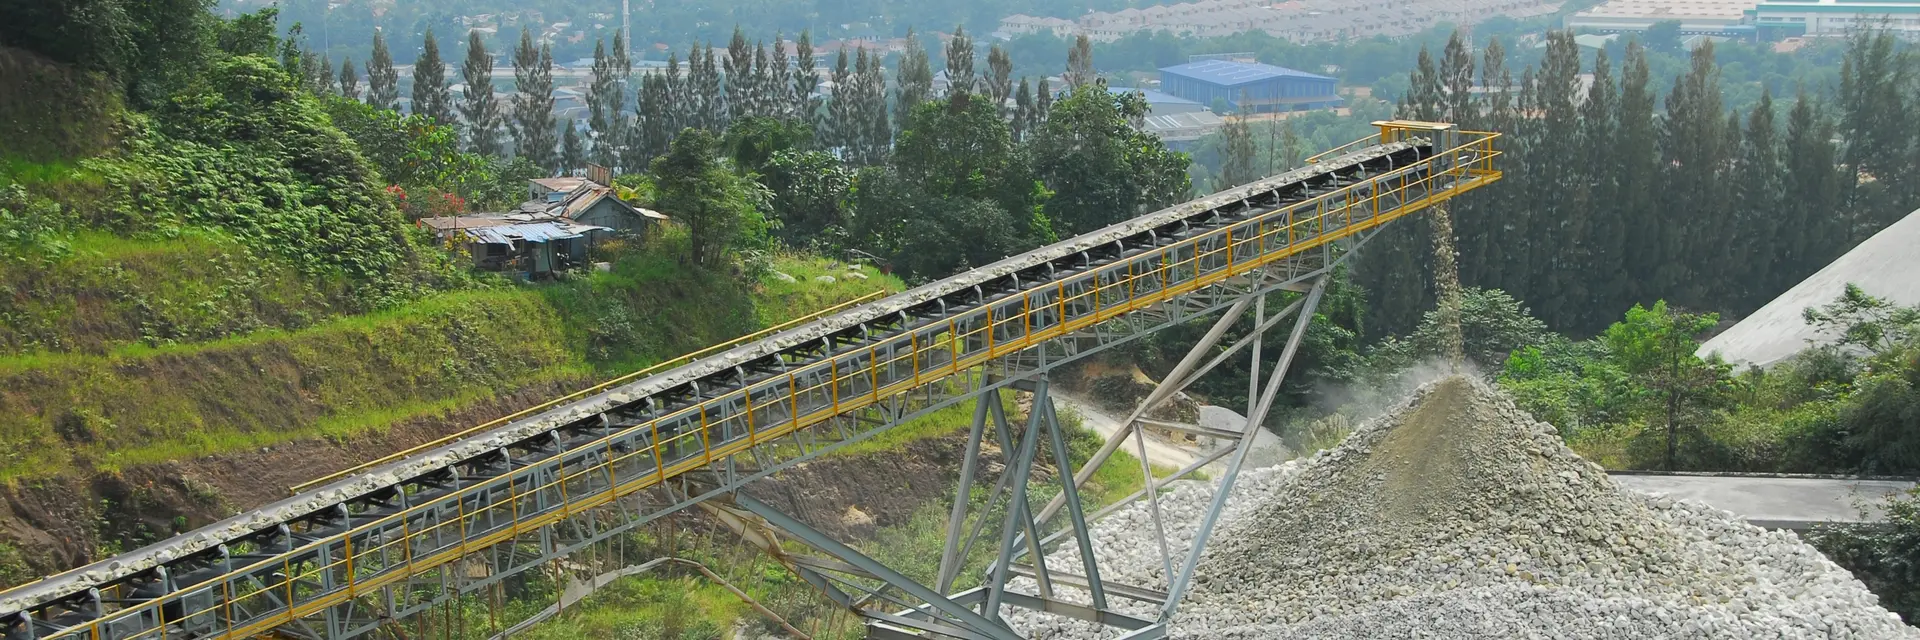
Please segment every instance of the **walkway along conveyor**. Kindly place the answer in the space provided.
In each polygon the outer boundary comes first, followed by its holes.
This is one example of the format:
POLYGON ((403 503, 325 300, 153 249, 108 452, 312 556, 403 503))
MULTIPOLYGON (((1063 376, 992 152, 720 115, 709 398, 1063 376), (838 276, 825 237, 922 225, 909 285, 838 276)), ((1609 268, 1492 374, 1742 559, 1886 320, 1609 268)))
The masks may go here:
POLYGON ((900 420, 1007 385, 1038 357, 1041 369, 1225 306, 1210 291, 1249 295, 1274 290, 1274 269, 1291 268, 1289 283, 1323 272, 1339 260, 1333 244, 1497 179, 1493 133, 1461 132, 1447 125, 1392 120, 1347 152, 1280 175, 1148 214, 807 323, 397 461, 388 462, 171 539, 0 593, 0 640, 249 637, 266 631, 328 639, 353 637, 494 581, 896 425, 900 420), (686 487, 664 506, 626 499, 700 471, 713 487, 697 494, 686 487), (461 559, 488 564, 481 578, 451 568, 461 559), (609 506, 633 511, 611 525, 593 510, 609 506), (814 429, 833 429, 841 439, 819 445, 814 429), (423 598, 416 592, 437 583, 440 595, 423 598), (736 455, 756 464, 744 473, 736 455))

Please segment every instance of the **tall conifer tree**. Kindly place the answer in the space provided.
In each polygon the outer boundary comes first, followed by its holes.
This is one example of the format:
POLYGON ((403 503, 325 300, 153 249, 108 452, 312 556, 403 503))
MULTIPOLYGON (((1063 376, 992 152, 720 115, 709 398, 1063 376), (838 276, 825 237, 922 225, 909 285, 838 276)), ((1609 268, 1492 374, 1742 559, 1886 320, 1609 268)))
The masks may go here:
POLYGON ((423 52, 414 65, 412 92, 412 107, 414 113, 427 115, 440 124, 452 126, 457 124, 446 78, 446 66, 440 55, 436 40, 432 31, 427 29, 423 43, 423 52))
POLYGON ((945 51, 945 62, 948 80, 948 93, 970 93, 975 91, 974 56, 972 41, 966 34, 962 25, 956 27, 945 51))
POLYGON ((906 48, 899 60, 897 73, 896 122, 901 128, 906 126, 906 117, 916 106, 929 100, 932 94, 933 74, 928 53, 910 27, 906 39, 906 48))
POLYGON ((547 45, 535 46, 529 31, 523 29, 521 40, 514 53, 514 63, 517 91, 513 98, 514 124, 512 128, 517 154, 537 166, 551 172, 558 169, 559 162, 556 135, 558 128, 553 111, 551 50, 547 45))
POLYGON ((350 56, 343 59, 338 74, 338 81, 341 95, 352 100, 360 100, 359 78, 350 56))
POLYGON ((620 141, 624 138, 625 89, 620 68, 621 62, 608 53, 603 42, 596 42, 590 79, 586 97, 589 114, 588 148, 585 157, 594 163, 609 167, 618 165, 620 141))
POLYGON ((376 30, 373 42, 371 56, 366 66, 366 74, 368 87, 366 103, 377 109, 386 110, 397 110, 399 94, 398 89, 398 77, 382 33, 376 30))
POLYGON ((478 31, 470 32, 466 54, 461 70, 464 83, 459 110, 466 122, 467 150, 489 158, 504 155, 500 137, 503 117, 492 80, 493 59, 478 31))

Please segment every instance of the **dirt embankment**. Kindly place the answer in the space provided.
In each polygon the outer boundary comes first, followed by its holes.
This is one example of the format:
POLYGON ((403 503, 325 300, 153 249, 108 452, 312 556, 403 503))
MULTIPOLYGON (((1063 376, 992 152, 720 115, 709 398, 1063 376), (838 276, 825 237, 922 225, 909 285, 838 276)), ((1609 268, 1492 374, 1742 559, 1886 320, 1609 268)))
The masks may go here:
MULTIPOLYGON (((0 488, 0 543, 13 546, 27 566, 14 569, 38 576, 93 562, 118 549, 129 550, 172 535, 178 527, 189 529, 287 496, 289 487, 540 403, 589 384, 585 379, 534 385, 440 415, 407 420, 388 429, 339 440, 313 437, 259 449, 127 468, 118 473, 95 473, 24 481, 0 488)), ((0 587, 10 586, 0 578, 0 587)))
MULTIPOLYGON (((964 454, 967 433, 963 429, 943 436, 910 442, 899 450, 821 459, 747 486, 748 495, 795 515, 810 525, 842 541, 871 539, 878 529, 907 523, 915 510, 935 500, 950 501, 964 454)), ((993 486, 1004 466, 999 448, 989 442, 983 445, 976 482, 993 486)), ((1034 474, 1051 478, 1051 470, 1036 463, 1034 474)))

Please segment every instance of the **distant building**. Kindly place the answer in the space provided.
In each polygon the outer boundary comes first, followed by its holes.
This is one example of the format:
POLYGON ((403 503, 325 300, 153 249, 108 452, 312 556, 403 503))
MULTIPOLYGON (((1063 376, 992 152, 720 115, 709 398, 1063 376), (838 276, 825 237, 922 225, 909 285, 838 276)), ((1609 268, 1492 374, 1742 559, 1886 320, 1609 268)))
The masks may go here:
POLYGON ((1721 35, 1748 32, 1752 27, 1746 24, 1746 13, 1753 9, 1761 0, 1608 0, 1601 4, 1574 14, 1565 20, 1565 26, 1574 29, 1588 29, 1606 33, 1641 32, 1660 22, 1677 21, 1683 34, 1721 35))
POLYGON ((1836 35, 1867 28, 1884 28, 1910 40, 1920 40, 1920 0, 1802 0, 1793 2, 1762 0, 1746 14, 1762 39, 1773 40, 1790 37, 1836 35))
POLYGON ((1209 106, 1217 100, 1223 101, 1234 111, 1242 113, 1262 113, 1339 107, 1344 101, 1335 92, 1336 82, 1333 78, 1271 65, 1220 60, 1203 60, 1161 69, 1161 92, 1209 106))
POLYGON ((1206 135, 1220 129, 1224 124, 1224 119, 1208 110, 1162 115, 1151 115, 1144 119, 1141 130, 1156 136, 1171 150, 1190 150, 1196 142, 1206 135))
POLYGON ((1206 111, 1208 106, 1195 101, 1148 89, 1121 87, 1110 87, 1109 91, 1114 94, 1139 93, 1143 95, 1150 109, 1150 115, 1168 115, 1206 111))

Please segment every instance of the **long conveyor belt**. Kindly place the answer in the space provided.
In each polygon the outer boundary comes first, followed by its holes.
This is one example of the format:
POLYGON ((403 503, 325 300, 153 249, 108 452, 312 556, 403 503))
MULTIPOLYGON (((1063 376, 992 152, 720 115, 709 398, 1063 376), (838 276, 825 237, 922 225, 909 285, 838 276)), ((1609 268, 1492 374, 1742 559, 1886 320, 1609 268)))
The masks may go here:
POLYGON ((1356 150, 1268 179, 1145 215, 820 319, 514 421, 404 459, 388 462, 186 534, 0 594, 0 638, 245 638, 355 603, 392 585, 690 472, 708 468, 750 449, 918 388, 1253 272, 1277 261, 1320 249, 1496 179, 1494 134, 1457 131, 1448 126, 1396 121, 1381 123, 1381 134, 1356 150))

